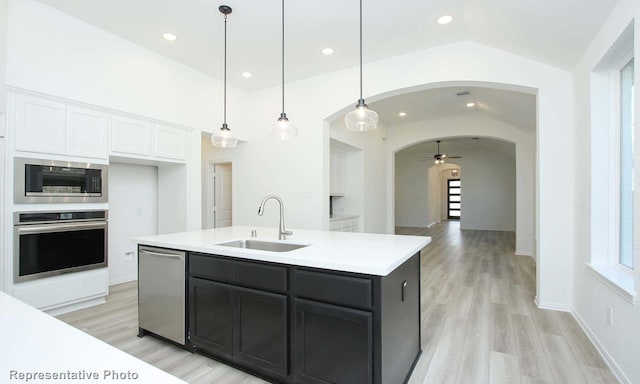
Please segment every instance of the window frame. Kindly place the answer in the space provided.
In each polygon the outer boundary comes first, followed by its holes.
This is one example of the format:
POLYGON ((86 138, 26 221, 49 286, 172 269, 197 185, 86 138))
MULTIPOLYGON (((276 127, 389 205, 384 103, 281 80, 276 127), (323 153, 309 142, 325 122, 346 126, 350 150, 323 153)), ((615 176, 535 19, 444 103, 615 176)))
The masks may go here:
MULTIPOLYGON (((633 306, 640 302, 640 227, 633 226, 633 269, 620 263, 620 175, 621 149, 620 145, 621 129, 620 122, 621 104, 620 71, 634 56, 635 37, 634 22, 630 22, 600 60, 590 71, 589 97, 590 101, 590 213, 590 257, 586 264, 593 276, 633 306)), ((640 217, 640 195, 634 192, 633 201, 633 215, 636 220, 640 217)), ((633 105, 634 116, 640 116, 638 89, 634 87, 633 94, 634 98, 633 105)), ((634 152, 637 157, 640 152, 637 123, 633 131, 635 141, 634 152)), ((634 180, 640 180, 640 168, 634 163, 633 174, 634 180)), ((634 78, 640 64, 634 61, 634 78)))
MULTIPOLYGON (((609 98, 610 101, 609 112, 610 119, 609 124, 609 190, 610 201, 609 210, 609 226, 611 230, 611 241, 609 241, 609 251, 607 257, 607 265, 615 267, 619 273, 633 275, 635 269, 620 262, 621 254, 621 161, 621 144, 622 126, 621 109, 622 105, 621 94, 621 72, 634 58, 634 54, 633 49, 629 49, 623 54, 618 57, 612 64, 609 74, 610 93, 609 98)), ((634 248, 632 243, 632 265, 635 263, 635 256, 633 253, 634 248)), ((632 234, 636 231, 632 225, 632 234)), ((635 236, 632 235, 632 240, 635 236)))

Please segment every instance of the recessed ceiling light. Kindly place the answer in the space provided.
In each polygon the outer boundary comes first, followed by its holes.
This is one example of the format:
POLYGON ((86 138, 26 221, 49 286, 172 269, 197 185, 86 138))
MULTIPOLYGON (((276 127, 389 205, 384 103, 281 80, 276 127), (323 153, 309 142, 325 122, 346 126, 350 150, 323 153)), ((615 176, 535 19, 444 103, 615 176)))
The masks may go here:
POLYGON ((322 51, 323 56, 324 55, 328 55, 326 56, 333 54, 334 52, 335 51, 331 48, 326 48, 322 49, 322 51))
POLYGON ((466 103, 466 107, 467 107, 471 108, 475 106, 477 104, 474 102, 468 102, 470 103, 466 103))
POLYGON ((178 38, 177 37, 175 34, 171 33, 163 33, 162 36, 165 40, 170 41, 174 41, 178 38))
POLYGON ((453 16, 449 15, 443 15, 439 17, 436 20, 438 24, 443 25, 448 24, 453 21, 453 16))
POLYGON ((242 72, 242 77, 247 78, 251 78, 253 76, 251 72, 242 72))
POLYGON ((404 117, 408 114, 405 112, 400 112, 399 111, 398 116, 403 117, 404 117))

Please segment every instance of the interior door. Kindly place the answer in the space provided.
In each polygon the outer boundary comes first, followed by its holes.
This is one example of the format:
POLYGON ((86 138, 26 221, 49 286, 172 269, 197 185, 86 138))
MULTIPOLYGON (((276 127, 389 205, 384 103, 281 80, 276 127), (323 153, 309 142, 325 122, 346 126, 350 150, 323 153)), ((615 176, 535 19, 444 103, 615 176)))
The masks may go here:
POLYGON ((214 227, 216 228, 232 226, 232 167, 230 163, 224 164, 216 164, 214 167, 214 205, 213 209, 214 213, 214 227))

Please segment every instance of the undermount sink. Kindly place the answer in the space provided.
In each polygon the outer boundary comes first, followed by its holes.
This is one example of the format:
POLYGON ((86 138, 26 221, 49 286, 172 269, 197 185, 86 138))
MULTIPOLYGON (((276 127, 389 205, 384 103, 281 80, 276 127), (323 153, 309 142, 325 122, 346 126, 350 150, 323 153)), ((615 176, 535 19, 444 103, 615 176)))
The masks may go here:
POLYGON ((216 245, 224 246, 247 249, 267 251, 274 252, 286 252, 301 248, 308 246, 309 245, 300 244, 286 243, 274 242, 255 240, 237 240, 218 244, 216 245))

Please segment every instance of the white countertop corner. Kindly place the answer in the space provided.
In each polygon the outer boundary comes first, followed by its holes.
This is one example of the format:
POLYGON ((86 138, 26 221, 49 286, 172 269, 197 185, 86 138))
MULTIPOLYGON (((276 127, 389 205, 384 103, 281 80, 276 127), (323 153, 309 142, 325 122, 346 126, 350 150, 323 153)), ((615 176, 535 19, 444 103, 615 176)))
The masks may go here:
POLYGON ((153 384, 157 383, 170 384, 186 384, 184 381, 165 372, 77 329, 0 291, 0 335, 2 354, 0 361, 0 375, 2 382, 31 383, 63 383, 72 382, 83 383, 94 382, 99 383, 103 382, 153 384), (74 375, 63 378, 59 375, 74 375), (36 375, 27 381, 29 375, 36 375))

